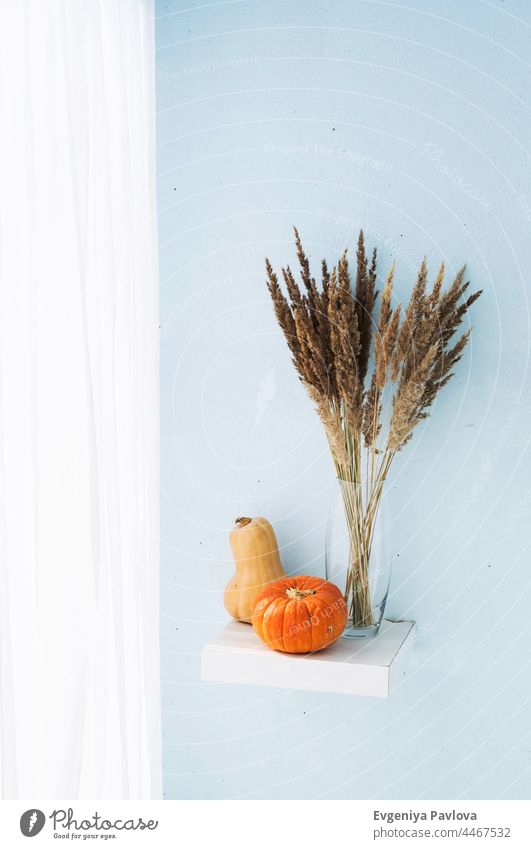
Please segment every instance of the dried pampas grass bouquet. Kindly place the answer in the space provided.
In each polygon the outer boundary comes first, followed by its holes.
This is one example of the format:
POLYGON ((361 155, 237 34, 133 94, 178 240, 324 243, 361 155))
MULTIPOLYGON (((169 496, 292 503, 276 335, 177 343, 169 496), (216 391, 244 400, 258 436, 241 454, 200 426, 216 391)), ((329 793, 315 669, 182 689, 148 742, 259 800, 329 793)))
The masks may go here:
POLYGON ((270 262, 266 259, 267 283, 277 319, 291 352, 293 364, 322 421, 339 481, 349 545, 343 588, 349 612, 348 634, 365 637, 378 631, 388 590, 380 591, 371 576, 371 551, 383 487, 395 455, 408 443, 417 424, 426 418, 439 391, 448 383, 470 337, 471 329, 458 333, 468 311, 482 291, 467 294, 469 284, 465 279, 465 267, 461 268, 449 286, 444 288, 444 263, 440 267, 433 284, 429 286, 427 259, 422 260, 407 308, 393 304, 394 264, 387 274, 378 307, 376 248, 368 257, 362 230, 358 237, 355 274, 351 272, 346 249, 332 269, 322 260, 320 286, 313 275, 298 232, 295 228, 295 243, 300 273, 300 283, 289 266, 282 268, 283 287, 270 262))

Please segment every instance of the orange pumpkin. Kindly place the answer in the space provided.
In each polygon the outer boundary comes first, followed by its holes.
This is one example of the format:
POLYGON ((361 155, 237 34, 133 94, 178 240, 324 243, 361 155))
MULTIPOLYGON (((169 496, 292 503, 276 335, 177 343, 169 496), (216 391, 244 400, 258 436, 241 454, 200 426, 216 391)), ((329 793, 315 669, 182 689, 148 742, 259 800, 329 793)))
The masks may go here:
POLYGON ((252 622, 255 631, 266 644, 275 650, 290 653, 303 653, 314 652, 324 648, 337 640, 343 632, 347 621, 347 608, 341 591, 334 584, 317 577, 295 576, 272 582, 263 589, 256 599, 253 611, 252 622))

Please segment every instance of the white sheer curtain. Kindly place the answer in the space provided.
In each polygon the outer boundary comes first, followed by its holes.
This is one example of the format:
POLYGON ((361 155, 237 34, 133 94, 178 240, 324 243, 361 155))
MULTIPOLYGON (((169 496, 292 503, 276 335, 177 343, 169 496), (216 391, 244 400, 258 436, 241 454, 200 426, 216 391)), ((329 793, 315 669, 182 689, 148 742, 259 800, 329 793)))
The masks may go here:
POLYGON ((149 0, 0 0, 0 635, 1 785, 3 798, 143 798, 160 796, 158 613, 158 327, 154 170, 154 82, 153 7, 149 0))

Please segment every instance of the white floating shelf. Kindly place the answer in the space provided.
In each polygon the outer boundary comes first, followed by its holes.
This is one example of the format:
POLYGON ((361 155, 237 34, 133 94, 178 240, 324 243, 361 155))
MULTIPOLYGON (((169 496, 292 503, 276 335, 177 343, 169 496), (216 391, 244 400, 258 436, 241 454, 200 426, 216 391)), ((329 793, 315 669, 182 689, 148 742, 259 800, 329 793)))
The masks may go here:
POLYGON ((202 680, 282 688, 376 697, 387 697, 393 684, 402 673, 408 651, 413 645, 414 623, 410 621, 391 622, 386 620, 382 624, 376 637, 357 639, 342 637, 333 645, 317 653, 304 655, 292 655, 274 651, 261 642, 250 625, 233 621, 227 624, 212 641, 205 645, 201 658, 201 676, 202 680))

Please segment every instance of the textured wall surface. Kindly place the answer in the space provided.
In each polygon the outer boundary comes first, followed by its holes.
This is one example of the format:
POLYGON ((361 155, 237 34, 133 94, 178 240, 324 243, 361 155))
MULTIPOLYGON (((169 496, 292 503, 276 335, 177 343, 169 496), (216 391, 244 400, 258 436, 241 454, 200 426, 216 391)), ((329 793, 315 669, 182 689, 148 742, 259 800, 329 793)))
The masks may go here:
POLYGON ((158 171, 162 323, 162 612, 165 787, 167 798, 528 798, 531 791, 530 656, 531 383, 528 372, 531 191, 529 180, 531 6, 527 2, 382 1, 248 0, 203 4, 170 1, 157 3, 158 171), (264 289, 263 256, 277 264, 294 259, 290 228, 297 223, 313 260, 335 260, 345 243, 353 247, 359 226, 380 250, 380 273, 396 258, 399 294, 407 294, 422 255, 428 254, 432 275, 442 258, 452 273, 466 260, 471 281, 485 292, 473 311, 474 340, 428 421, 397 461, 390 484, 397 517, 390 530, 399 558, 393 575, 388 614, 418 621, 418 642, 409 670, 391 697, 382 701, 203 683, 199 679, 199 654, 206 638, 226 620, 220 594, 233 569, 227 536, 236 514, 266 515, 276 528, 286 569, 322 573, 324 534, 333 470, 319 423, 295 375, 264 289))

